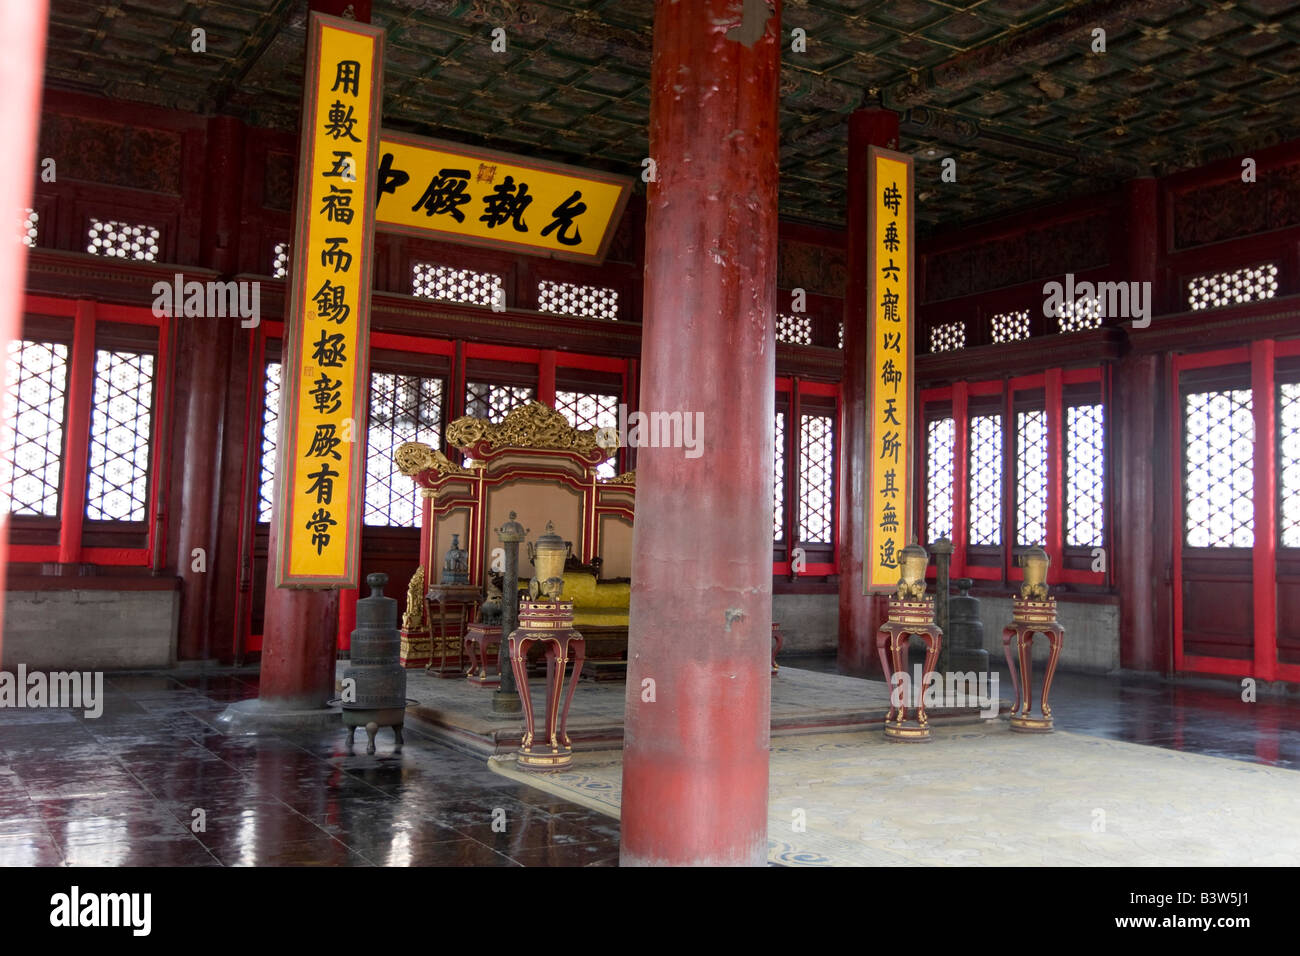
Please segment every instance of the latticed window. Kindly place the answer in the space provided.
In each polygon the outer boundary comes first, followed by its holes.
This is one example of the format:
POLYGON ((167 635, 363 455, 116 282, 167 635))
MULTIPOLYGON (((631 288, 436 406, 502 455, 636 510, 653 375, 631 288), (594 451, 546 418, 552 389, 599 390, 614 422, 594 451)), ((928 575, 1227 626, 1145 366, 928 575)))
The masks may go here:
POLYGON ((414 263, 413 268, 413 295, 437 300, 470 305, 491 306, 496 299, 503 307, 505 302, 502 276, 494 274, 427 263, 414 263))
POLYGON ((276 278, 286 278, 288 274, 288 268, 290 249, 290 244, 286 242, 275 243, 273 251, 273 258, 271 274, 276 278))
POLYGON ((1099 328, 1102 320, 1102 306, 1100 300, 1094 297, 1064 302, 1058 307, 1057 314, 1060 333, 1067 333, 1081 330, 1099 328))
POLYGON ((514 408, 532 401, 535 391, 530 387, 468 382, 466 389, 465 415, 487 419, 493 422, 499 422, 514 408))
POLYGON ((1067 406, 1065 440, 1065 545, 1072 547, 1102 547, 1104 542, 1105 464, 1104 409, 1101 404, 1067 406))
POLYGON ((1235 389, 1192 393, 1185 395, 1184 417, 1185 541, 1189 547, 1216 548, 1229 547, 1248 548, 1254 545, 1253 463, 1254 459, 1254 424, 1251 389, 1235 389))
POLYGON ((1300 548, 1300 383, 1285 383, 1279 386, 1279 403, 1277 417, 1279 436, 1279 491, 1281 502, 1279 521, 1281 545, 1288 548, 1300 548))
POLYGON ((366 458, 365 524, 396 527, 417 527, 421 516, 417 486, 398 471, 394 458, 397 447, 405 442, 418 441, 437 448, 440 444, 443 386, 442 379, 374 370, 370 377, 370 398, 366 458))
POLYGON ((144 521, 147 515, 149 458, 154 360, 154 355, 127 351, 98 349, 96 353, 87 492, 86 516, 92 520, 144 521))
POLYGON ((954 516, 955 420, 951 417, 931 419, 927 424, 926 465, 926 520, 928 541, 933 542, 941 538, 952 539, 954 516))
POLYGON ((776 339, 783 343, 799 345, 809 345, 812 341, 812 328, 811 317, 805 314, 793 314, 779 313, 776 317, 776 339))
POLYGON ((39 214, 31 208, 26 208, 20 223, 19 237, 21 242, 28 247, 33 247, 37 246, 39 214))
POLYGON ((68 346, 58 343, 22 340, 9 342, 4 399, 4 415, 12 420, 14 428, 13 443, 0 461, 0 487, 8 487, 7 511, 13 515, 58 516, 61 462, 68 370, 68 346))
POLYGON ((993 315, 991 321, 993 343, 999 344, 1024 339, 1030 337, 1030 315, 1028 309, 993 315))
POLYGON ((783 411, 776 411, 774 418, 774 542, 781 542, 785 536, 784 525, 785 517, 784 508, 785 486, 785 455, 786 439, 785 428, 786 416, 783 411))
POLYGON ((834 480, 834 433, 833 420, 830 416, 803 414, 800 418, 799 453, 799 489, 797 538, 800 543, 829 543, 833 542, 834 510, 833 490, 834 480))
POLYGON ((267 363, 264 387, 264 406, 261 439, 261 461, 259 483, 258 521, 270 523, 272 517, 275 471, 277 458, 278 422, 280 410, 282 365, 278 362, 267 363))
POLYGON ((155 261, 159 253, 160 229, 144 224, 130 224, 114 221, 103 221, 92 218, 89 226, 87 253, 136 260, 155 261))
MULTIPOLYGON (((555 409, 562 413, 573 427, 580 429, 618 428, 618 415, 619 397, 615 395, 557 390, 555 409)), ((596 474, 602 478, 610 478, 616 475, 616 459, 612 457, 597 465, 596 474)))
POLYGON ((964 348, 966 341, 966 327, 964 321, 957 321, 932 326, 930 330, 930 351, 934 353, 964 348))
POLYGON ((538 283, 538 311, 565 315, 615 320, 619 318, 618 293, 616 289, 543 280, 538 283))
POLYGON ((971 418, 970 433, 969 517, 968 542, 973 545, 1000 545, 1002 541, 1003 481, 1003 436, 1001 415, 984 415, 971 418))
POLYGON ((1047 502, 1048 484, 1047 477, 1048 461, 1047 418, 1045 410, 1021 411, 1017 417, 1016 477, 1016 542, 1018 546, 1041 545, 1046 543, 1047 502))
POLYGON ((1191 279, 1187 286, 1189 307, 1192 311, 1272 298, 1278 291, 1278 266, 1268 263, 1257 266, 1233 271, 1201 276, 1191 279))

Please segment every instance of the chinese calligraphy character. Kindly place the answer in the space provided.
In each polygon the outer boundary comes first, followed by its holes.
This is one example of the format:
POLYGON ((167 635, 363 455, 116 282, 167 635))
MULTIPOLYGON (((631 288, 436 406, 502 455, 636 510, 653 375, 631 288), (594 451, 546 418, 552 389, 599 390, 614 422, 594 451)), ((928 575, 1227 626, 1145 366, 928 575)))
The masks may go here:
POLYGON ((344 298, 346 289, 343 285, 335 286, 327 279, 311 300, 316 304, 317 318, 339 324, 343 324, 350 315, 350 306, 345 303, 344 298))
POLYGON ((341 394, 339 390, 343 384, 341 380, 333 381, 322 372, 309 393, 313 398, 315 410, 325 414, 333 414, 341 408, 341 394))
POLYGON ((420 198, 412 207, 412 211, 418 211, 423 208, 425 215, 431 217, 436 214, 447 213, 459 223, 464 221, 464 215, 458 207, 470 201, 471 196, 465 191, 470 174, 468 170, 456 169, 443 169, 433 177, 420 198))
POLYGON ((410 178, 409 173, 392 167, 394 157, 392 153, 384 152, 381 158, 377 172, 377 182, 376 203, 385 192, 395 194, 396 190, 407 183, 410 178))
POLYGON ((883 385, 892 385, 895 393, 896 393, 903 376, 901 371, 896 368, 892 358, 886 360, 881 370, 881 380, 883 385))
POLYGON ((882 242, 887 251, 892 252, 898 251, 900 245, 900 241, 896 223, 892 220, 886 227, 885 235, 882 242))
POLYGON ((879 566, 886 568, 895 568, 898 566, 895 558, 895 545, 894 540, 891 536, 883 542, 880 547, 880 559, 879 566))
POLYGON ((354 160, 350 151, 331 151, 335 158, 330 170, 322 173, 322 177, 338 177, 348 181, 355 181, 356 177, 354 160))
POLYGON ((902 426, 896 416, 897 412, 896 406, 897 398, 895 397, 886 398, 886 406, 883 412, 882 423, 892 424, 896 426, 902 426))
POLYGON ((902 195, 895 183, 891 183, 884 191, 882 198, 883 205, 888 208, 896 217, 899 213, 902 195))
POLYGON ((557 241, 562 244, 571 246, 579 244, 581 240, 580 230, 575 226, 573 220, 586 211, 587 207, 585 203, 580 202, 581 194, 580 190, 575 190, 567 199, 552 211, 553 221, 543 229, 540 234, 545 237, 558 227, 557 241), (574 236, 568 237, 568 231, 571 226, 574 230, 574 236))
POLYGON ((888 265, 882 266, 880 270, 885 277, 891 281, 896 282, 898 281, 900 271, 899 267, 894 264, 891 256, 888 265))
POLYGON ((881 305, 884 319, 893 322, 900 322, 900 317, 898 311, 899 295, 887 289, 883 293, 881 305))
POLYGON ((516 193, 513 177, 507 175, 502 182, 494 187, 492 195, 484 197, 485 211, 479 218, 491 229, 509 219, 516 231, 526 232, 527 228, 522 219, 523 213, 534 198, 527 195, 528 187, 526 183, 519 182, 516 193))
POLYGON ((320 458, 332 457, 336 462, 343 459, 336 449, 338 445, 342 443, 342 439, 336 436, 336 428, 334 424, 318 424, 310 446, 303 456, 305 458, 315 457, 320 458))
POLYGON ((886 503, 881 513, 881 519, 879 527, 882 532, 893 532, 897 533, 899 530, 899 524, 896 509, 892 503, 886 503))
POLYGON ((316 504, 332 504, 333 479, 338 477, 340 473, 330 469, 328 463, 322 463, 320 470, 314 473, 308 474, 308 478, 313 479, 313 484, 306 489, 305 494, 309 495, 316 494, 316 504))
POLYGON ((353 133, 353 128, 358 121, 353 114, 353 106, 349 105, 344 109, 342 102, 337 100, 331 106, 327 115, 327 122, 324 128, 324 132, 336 141, 344 136, 357 143, 361 142, 353 133))
POLYGON ((359 92, 360 62, 351 60, 341 60, 336 67, 336 77, 331 92, 338 91, 341 85, 344 93, 356 96, 359 92))
POLYGON ((340 334, 331 335, 322 329, 319 341, 315 343, 311 358, 324 367, 342 367, 346 362, 344 335, 340 334))
POLYGON ((324 242, 329 243, 329 247, 321 252, 321 266, 333 265, 335 273, 348 271, 353 259, 353 255, 340 247, 348 242, 347 238, 343 237, 325 238, 324 242))
POLYGON ((351 207, 352 189, 338 187, 331 184, 329 193, 322 198, 323 205, 320 211, 328 220, 345 224, 349 224, 353 221, 354 211, 351 207))
POLYGON ((901 447, 901 443, 898 431, 887 431, 882 437, 880 458, 883 459, 889 456, 892 456, 894 463, 898 463, 901 447))
POLYGON ((895 484, 896 474, 895 469, 890 469, 885 472, 885 484, 880 490, 881 497, 888 497, 892 499, 897 497, 898 489, 895 484))
POLYGON ((337 521, 332 518, 330 512, 323 508, 318 508, 304 527, 313 531, 311 544, 315 546, 319 557, 325 547, 329 545, 331 538, 329 531, 330 527, 337 525, 337 521))
POLYGON ((901 332, 897 333, 891 333, 887 331, 883 333, 883 350, 891 350, 901 355, 901 332))

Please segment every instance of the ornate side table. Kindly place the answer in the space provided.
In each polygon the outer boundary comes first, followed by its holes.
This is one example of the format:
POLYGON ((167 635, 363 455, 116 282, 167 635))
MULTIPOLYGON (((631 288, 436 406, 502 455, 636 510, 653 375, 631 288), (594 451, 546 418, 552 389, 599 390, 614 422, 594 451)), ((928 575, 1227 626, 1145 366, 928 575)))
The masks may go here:
POLYGON ((573 629, 573 601, 520 601, 519 627, 508 636, 509 655, 523 709, 526 727, 518 757, 521 768, 536 771, 556 771, 568 768, 572 762, 572 746, 566 731, 567 718, 585 656, 585 643, 580 633, 573 629), (538 742, 527 676, 527 657, 529 646, 538 642, 546 644, 547 684, 544 738, 538 742), (564 684, 571 651, 574 667, 568 690, 564 693, 564 684))
POLYGON ((1045 733, 1053 731, 1053 721, 1048 696, 1064 639, 1064 628, 1057 622, 1055 598, 1036 600, 1020 597, 1013 599, 1013 623, 1004 628, 1002 638, 1004 651, 1016 698, 1010 717, 1011 730, 1019 732, 1045 733), (1041 717, 1032 717, 1032 640, 1035 633, 1046 635, 1051 649, 1041 694, 1041 717), (1020 668, 1018 674, 1012 651, 1012 640, 1020 668))
MULTIPOLYGON (((876 647, 887 684, 891 691, 891 706, 885 721, 885 736, 892 741, 921 742, 930 740, 931 736, 921 688, 911 688, 912 692, 918 694, 915 721, 909 721, 907 717, 908 703, 906 695, 900 707, 893 707, 893 674, 906 673, 909 638, 914 635, 924 639, 927 646, 923 677, 932 672, 942 647, 942 632, 935 619, 934 600, 928 596, 917 600, 903 600, 892 596, 889 601, 888 618, 876 636, 876 647)), ((910 675, 902 687, 911 687, 910 675)))
POLYGON ((479 586, 466 584, 435 584, 429 588, 426 597, 430 635, 434 635, 435 619, 439 637, 433 639, 432 656, 425 669, 441 678, 461 677, 461 643, 474 608, 484 600, 479 586), (452 606, 455 632, 448 637, 448 605, 452 606), (449 661, 455 657, 455 670, 451 669, 449 661), (438 613, 434 613, 434 604, 438 605, 438 613))
POLYGON ((489 654, 489 649, 500 645, 502 630, 500 626, 473 623, 468 626, 464 640, 464 647, 470 663, 466 678, 469 683, 483 687, 497 687, 500 682, 500 676, 497 670, 497 654, 489 654))

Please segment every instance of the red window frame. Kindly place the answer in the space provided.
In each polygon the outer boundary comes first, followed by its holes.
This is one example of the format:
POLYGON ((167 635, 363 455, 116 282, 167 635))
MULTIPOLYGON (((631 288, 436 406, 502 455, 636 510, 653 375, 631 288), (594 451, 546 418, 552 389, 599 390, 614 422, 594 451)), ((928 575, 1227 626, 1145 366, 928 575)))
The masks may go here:
MULTIPOLYGON (((812 382, 790 377, 777 377, 776 382, 776 409, 786 413, 785 444, 785 486, 782 490, 784 506, 784 534, 779 543, 774 540, 773 575, 781 577, 815 577, 839 574, 839 516, 840 494, 839 463, 841 454, 843 413, 840 386, 834 383, 812 382), (830 469, 832 488, 832 540, 829 544, 829 560, 807 561, 801 572, 792 573, 791 549, 799 543, 794 539, 798 519, 798 478, 799 422, 802 412, 802 401, 806 396, 833 400, 833 462, 830 469)), ((818 550, 828 550, 824 544, 818 550)))

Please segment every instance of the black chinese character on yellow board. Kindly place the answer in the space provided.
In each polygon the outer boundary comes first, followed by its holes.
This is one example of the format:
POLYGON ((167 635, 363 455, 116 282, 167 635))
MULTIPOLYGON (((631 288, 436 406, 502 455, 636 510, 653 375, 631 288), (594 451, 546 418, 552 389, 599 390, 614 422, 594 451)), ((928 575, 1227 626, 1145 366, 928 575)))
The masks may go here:
POLYGON ((881 519, 879 527, 882 532, 892 532, 897 533, 899 530, 899 524, 896 509, 892 503, 886 503, 881 512, 881 519))
POLYGON ((321 373, 308 394, 313 397, 315 411, 327 414, 333 414, 341 408, 341 380, 331 380, 326 374, 321 373))
POLYGON ((343 324, 350 315, 350 306, 345 303, 346 288, 341 285, 334 285, 327 279, 312 299, 316 306, 317 312, 317 318, 339 324, 343 324))
POLYGON ((891 397, 886 399, 886 406, 882 414, 882 424, 891 424, 895 426, 901 426, 900 422, 897 418, 896 397, 891 397))
POLYGON ((353 258, 352 254, 341 248, 348 243, 347 237, 330 237, 323 240, 330 245, 322 251, 320 259, 322 267, 332 265, 335 273, 349 271, 353 258))
POLYGON ((896 486, 896 473, 894 469, 890 469, 885 472, 885 482, 883 486, 880 490, 880 497, 893 499, 897 497, 899 489, 896 486))
POLYGON ((330 528, 337 525, 337 521, 333 519, 330 512, 324 508, 318 508, 304 526, 307 530, 313 530, 311 544, 316 547, 318 556, 322 553, 324 548, 328 546, 331 539, 330 528))
POLYGON ((351 207, 353 189, 337 187, 331 184, 329 193, 322 198, 322 207, 320 212, 329 221, 351 224, 354 217, 354 211, 351 207))
POLYGON ((883 192, 882 199, 883 205, 891 211, 896 217, 899 213, 902 195, 895 182, 890 184, 883 192))
POLYGON ((552 211, 553 221, 541 230, 540 236, 545 237, 558 228, 558 232, 556 238, 559 243, 570 246, 577 245, 582 241, 580 231, 574 223, 574 219, 587 210, 587 205, 579 201, 581 197, 581 190, 576 190, 552 211), (573 227, 573 236, 568 236, 568 230, 573 227))
POLYGON ((886 568, 894 568, 898 567, 895 555, 895 540, 891 537, 885 540, 880 546, 880 557, 879 566, 886 568))
POLYGON ((345 108, 341 101, 336 100, 327 113, 327 121, 324 127, 324 133, 336 141, 345 136, 353 142, 360 143, 360 139, 354 135, 353 128, 358 121, 353 114, 354 108, 350 105, 345 108))
POLYGON ((527 233, 527 228, 522 219, 524 212, 534 199, 528 195, 528 185, 520 181, 517 190, 512 176, 507 175, 501 183, 494 186, 492 194, 484 197, 485 211, 479 218, 491 229, 511 219, 514 230, 527 233))
POLYGON ((308 478, 312 479, 313 483, 306 489, 305 494, 316 496, 316 504, 331 504, 334 484, 333 479, 339 477, 340 473, 331 469, 327 463, 323 462, 319 471, 308 474, 308 478))
POLYGON ((356 167, 350 151, 336 151, 331 151, 334 158, 331 168, 320 175, 324 178, 336 177, 349 181, 356 181, 356 167))
POLYGON ((891 256, 887 265, 881 267, 881 272, 885 278, 896 283, 899 278, 900 270, 899 266, 895 265, 891 256))
POLYGON ((336 76, 331 92, 338 92, 342 87, 342 92, 355 96, 359 94, 360 62, 352 60, 341 60, 336 67, 336 76))
POLYGON ((892 351, 901 355, 901 332, 896 333, 892 333, 885 331, 883 335, 882 349, 888 351, 892 351))
POLYGON ((409 174, 403 170, 393 168, 394 155, 386 151, 381 157, 377 172, 377 180, 376 203, 386 193, 395 194, 396 190, 408 182, 410 178, 409 174))
POLYGON ((464 222, 464 215, 458 208, 471 200, 471 196, 466 190, 470 174, 469 170, 444 168, 432 178, 419 200, 411 207, 413 211, 423 210, 428 217, 438 214, 448 214, 459 223, 464 222))
POLYGON ((887 289, 883 292, 881 304, 882 318, 885 320, 897 323, 900 319, 898 307, 900 296, 887 289))
POLYGON ((899 433, 896 431, 887 431, 882 435, 881 446, 881 453, 879 458, 883 459, 891 456, 895 464, 898 463, 901 444, 899 433))
POLYGON ((346 343, 342 334, 328 334, 326 330, 322 330, 319 338, 314 345, 312 359, 323 367, 342 367, 346 362, 346 343))
POLYGON ((901 371, 897 369, 892 358, 886 360, 881 369, 881 373, 880 377, 883 385, 891 385, 896 394, 903 376, 901 371))
POLYGON ((888 252, 895 252, 899 250, 900 242, 896 222, 891 221, 886 228, 884 237, 882 243, 888 252))
POLYGON ((310 446, 303 456, 305 458, 332 458, 337 461, 342 460, 341 454, 336 450, 338 445, 342 444, 342 439, 337 436, 335 425, 328 423, 316 424, 316 430, 310 446))

